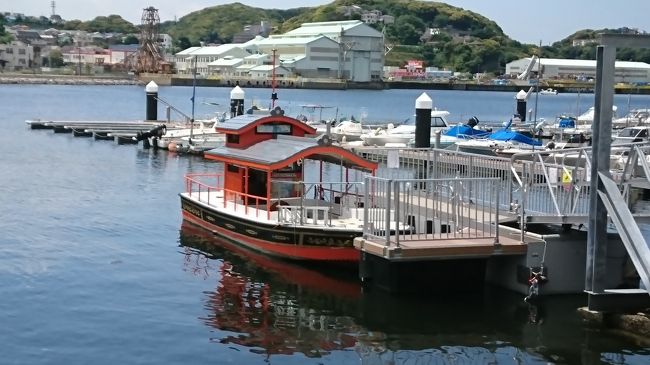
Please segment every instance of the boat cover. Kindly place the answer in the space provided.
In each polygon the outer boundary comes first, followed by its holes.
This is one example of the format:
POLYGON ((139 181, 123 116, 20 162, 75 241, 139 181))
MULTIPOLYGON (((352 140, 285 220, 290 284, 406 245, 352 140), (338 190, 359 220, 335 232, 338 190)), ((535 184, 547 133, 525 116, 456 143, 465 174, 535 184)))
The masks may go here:
POLYGON ((458 125, 453 127, 452 127, 447 130, 442 134, 455 137, 470 136, 479 137, 486 136, 490 133, 485 131, 475 129, 467 125, 458 125))
POLYGON ((575 120, 574 118, 566 117, 561 117, 558 124, 559 128, 574 128, 576 127, 575 120))
POLYGON ((500 141, 506 141, 517 142, 527 144, 533 146, 541 146, 542 142, 527 136, 526 135, 508 130, 500 130, 489 134, 488 139, 500 141))

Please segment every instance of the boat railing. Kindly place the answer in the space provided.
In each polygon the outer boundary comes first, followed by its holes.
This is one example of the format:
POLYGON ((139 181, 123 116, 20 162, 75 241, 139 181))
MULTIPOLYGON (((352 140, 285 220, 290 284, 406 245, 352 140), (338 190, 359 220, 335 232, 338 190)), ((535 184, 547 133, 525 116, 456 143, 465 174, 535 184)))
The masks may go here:
POLYGON ((356 208, 360 207, 363 200, 364 187, 362 182, 314 182, 273 180, 271 190, 276 193, 272 195, 272 201, 277 202, 278 218, 283 223, 306 225, 331 225, 333 218, 360 218, 360 213, 356 208))
POLYGON ((271 210, 266 197, 245 193, 238 191, 224 188, 224 177, 223 173, 212 173, 210 174, 189 174, 185 176, 186 192, 199 201, 208 205, 215 205, 220 204, 224 207, 229 207, 236 211, 241 211, 247 215, 253 213, 255 217, 260 217, 264 213, 269 220, 271 210))
POLYGON ((425 240, 490 239, 497 243, 499 239, 498 231, 500 216, 500 178, 452 178, 430 179, 391 179, 367 176, 365 180, 367 191, 365 196, 363 233, 365 238, 382 242, 387 246, 400 246, 400 242, 425 240))
POLYGON ((196 196, 198 200, 209 205, 216 202, 217 196, 223 197, 223 191, 224 175, 221 173, 198 173, 194 174, 187 174, 185 177, 185 189, 186 193, 196 196))

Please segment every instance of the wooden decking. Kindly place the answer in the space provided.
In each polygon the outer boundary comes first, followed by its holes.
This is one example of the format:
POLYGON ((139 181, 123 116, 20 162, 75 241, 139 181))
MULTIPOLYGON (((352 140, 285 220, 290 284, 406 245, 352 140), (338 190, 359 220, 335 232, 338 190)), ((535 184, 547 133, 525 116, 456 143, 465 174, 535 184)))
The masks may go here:
POLYGON ((511 255, 523 255, 527 253, 529 239, 522 243, 520 237, 510 232, 503 235, 502 231, 497 243, 495 238, 460 238, 446 239, 412 240, 399 241, 399 247, 393 237, 388 247, 385 240, 369 239, 359 237, 354 240, 354 246, 360 251, 387 259, 391 261, 418 261, 431 260, 487 258, 492 256, 511 255))

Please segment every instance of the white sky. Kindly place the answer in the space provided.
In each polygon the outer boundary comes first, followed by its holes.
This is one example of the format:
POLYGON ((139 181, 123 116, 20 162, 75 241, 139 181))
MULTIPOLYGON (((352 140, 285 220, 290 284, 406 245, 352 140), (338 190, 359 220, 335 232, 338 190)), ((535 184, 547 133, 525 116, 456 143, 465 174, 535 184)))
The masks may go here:
MULTIPOLYGON (((625 26, 650 32, 650 0, 556 0, 534 1, 510 0, 448 0, 443 2, 475 12, 494 20, 508 36, 523 43, 542 43, 546 45, 560 40, 581 29, 619 28, 625 26)), ((158 7, 161 21, 172 20, 204 8, 234 2, 219 0, 159 0, 155 1, 123 0, 56 0, 56 12, 66 20, 78 19, 86 21, 98 16, 116 14, 135 24, 139 24, 143 9, 150 6, 158 7)), ((49 16, 51 12, 51 0, 3 0, 0 6, 0 11, 16 12, 36 16, 49 16)), ((280 8, 285 9, 326 4, 331 2, 324 0, 285 0, 273 2, 262 0, 238 0, 246 5, 262 8, 280 8)))

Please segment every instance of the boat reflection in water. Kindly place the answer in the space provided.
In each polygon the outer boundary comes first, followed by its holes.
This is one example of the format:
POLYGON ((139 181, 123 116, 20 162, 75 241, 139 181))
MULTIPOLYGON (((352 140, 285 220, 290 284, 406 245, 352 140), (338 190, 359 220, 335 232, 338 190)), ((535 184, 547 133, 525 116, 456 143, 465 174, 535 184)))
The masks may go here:
POLYGON ((333 350, 349 349, 355 346, 356 340, 353 334, 358 332, 353 319, 344 314, 354 307, 361 293, 361 287, 355 280, 354 273, 345 270, 343 277, 333 277, 292 263, 272 259, 265 255, 250 251, 213 236, 205 230, 188 223, 183 223, 180 234, 180 243, 184 247, 186 269, 202 277, 212 276, 219 280, 217 289, 208 295, 206 306, 208 313, 202 320, 209 326, 234 333, 214 341, 225 344, 233 344, 249 347, 251 351, 269 355, 301 353, 309 357, 319 357, 333 350))
POLYGON ((206 293, 204 323, 217 330, 212 341, 216 344, 233 348, 240 346, 264 357, 294 355, 297 362, 315 364, 325 361, 344 364, 541 364, 552 363, 575 364, 600 364, 603 359, 615 360, 624 365, 629 357, 650 358, 650 353, 640 345, 603 331, 590 329, 576 313, 576 308, 585 305, 583 296, 550 297, 537 304, 525 303, 521 295, 488 287, 481 293, 453 295, 446 291, 430 297, 398 297, 376 290, 363 292, 356 279, 356 273, 328 268, 314 269, 269 257, 217 239, 208 231, 186 222, 181 226, 180 243, 184 250, 186 270, 202 278, 211 278, 217 282, 216 290, 206 293))

